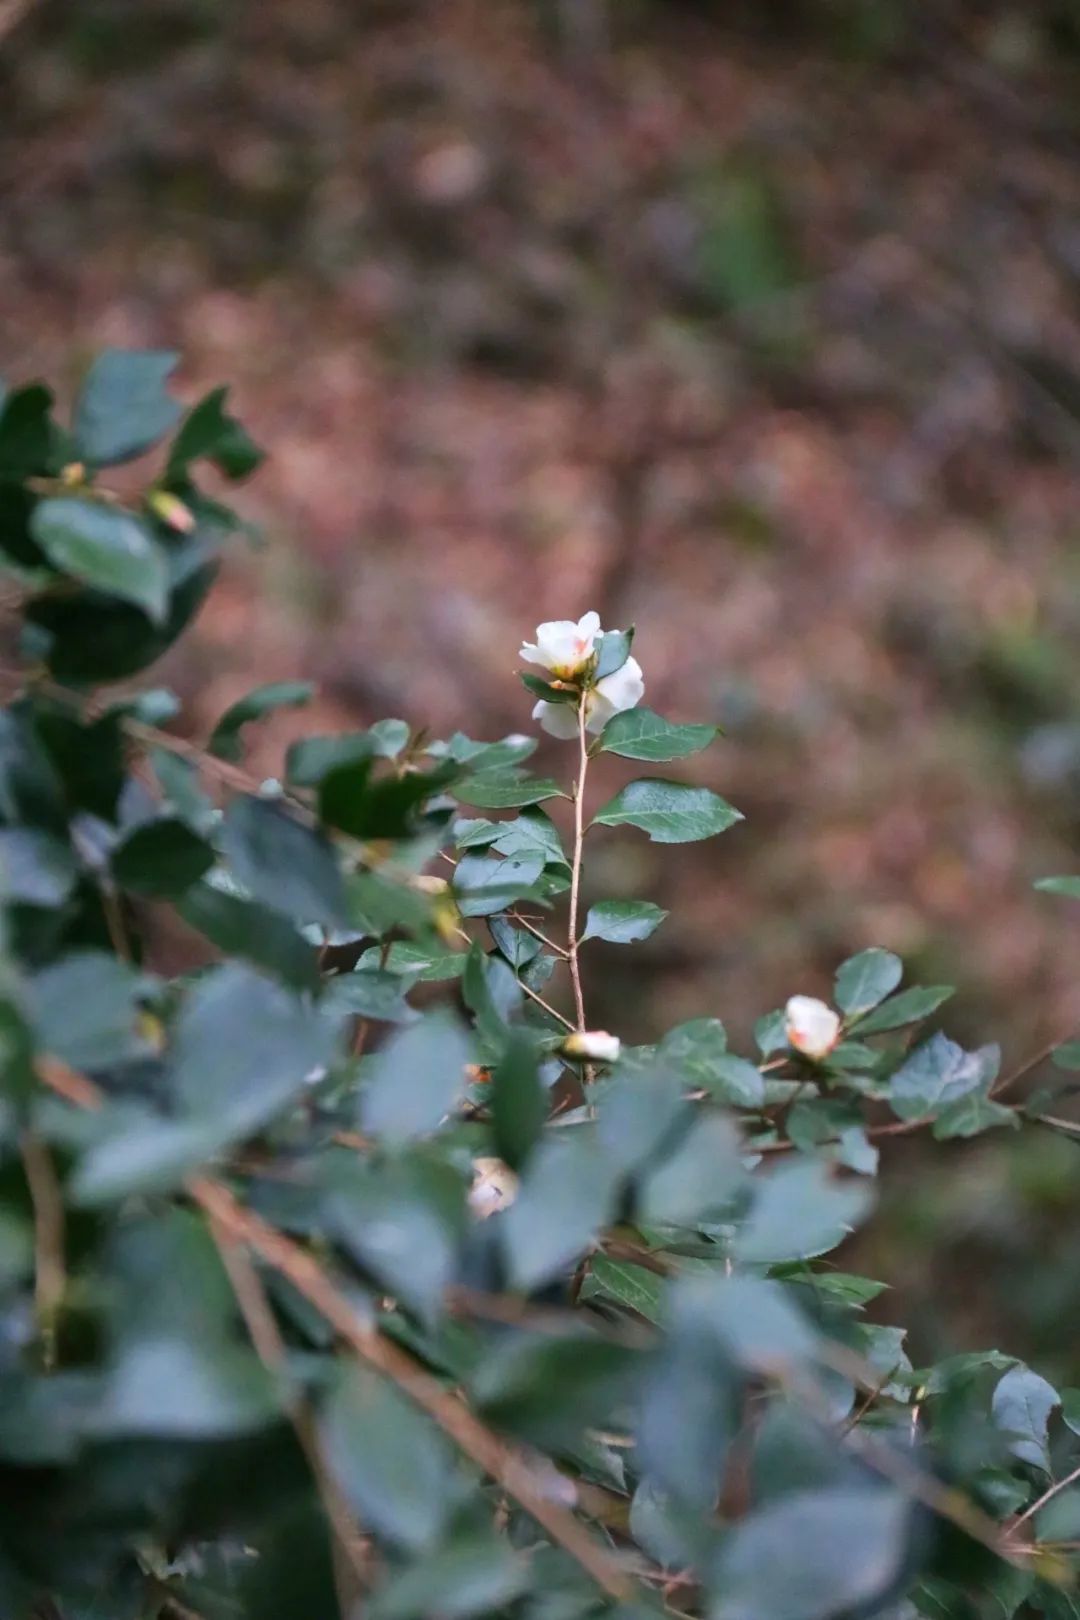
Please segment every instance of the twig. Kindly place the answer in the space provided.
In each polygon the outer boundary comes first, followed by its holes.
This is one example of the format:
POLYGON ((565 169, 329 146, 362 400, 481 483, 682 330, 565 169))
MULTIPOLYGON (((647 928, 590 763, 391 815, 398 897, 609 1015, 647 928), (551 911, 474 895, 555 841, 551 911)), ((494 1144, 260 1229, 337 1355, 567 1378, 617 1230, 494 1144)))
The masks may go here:
POLYGON ((42 1359, 46 1368, 54 1367, 56 1359, 57 1320, 66 1287, 65 1248, 65 1218, 62 1192, 48 1147, 34 1132, 27 1130, 21 1138, 21 1156, 33 1209, 35 1261, 35 1305, 42 1345, 42 1359))
POLYGON ((578 1032, 584 1033, 586 1029, 585 1010, 579 963, 578 915, 584 835, 584 798, 589 757, 586 736, 586 695, 583 691, 579 701, 577 711, 579 750, 579 769, 574 795, 574 844, 572 857, 568 928, 568 961, 573 990, 578 1032))
POLYGON ((261 1362, 281 1388, 283 1404, 308 1463, 333 1535, 335 1575, 342 1620, 357 1616, 357 1599, 368 1584, 370 1573, 365 1547, 352 1513, 325 1462, 317 1430, 309 1405, 291 1386, 287 1374, 287 1351, 266 1292, 246 1247, 211 1213, 207 1221, 250 1337, 261 1362))
POLYGON ((1029 1520, 1060 1492, 1072 1484, 1080 1478, 1080 1466, 1078 1466, 1067 1475, 1048 1488, 1043 1494, 1012 1522, 1009 1532, 1010 1536, 1016 1531, 1018 1527, 1029 1520))
MULTIPOLYGON (((464 1403, 446 1390, 409 1352, 381 1335, 376 1327, 358 1315, 331 1278, 308 1251, 243 1206, 226 1187, 208 1177, 192 1177, 186 1185, 190 1197, 221 1230, 256 1253, 313 1305, 360 1359, 391 1380, 441 1427, 467 1456, 500 1485, 609 1596, 623 1603, 633 1598, 633 1586, 614 1557, 586 1531, 573 1515, 552 1499, 525 1460, 475 1417, 464 1403)), ((39 1057, 36 1070, 44 1083, 78 1106, 99 1109, 105 1097, 94 1083, 59 1060, 39 1057)))
POLYGON ((529 921, 519 913, 513 911, 508 914, 529 933, 554 953, 564 959, 569 960, 570 951, 551 940, 529 921))

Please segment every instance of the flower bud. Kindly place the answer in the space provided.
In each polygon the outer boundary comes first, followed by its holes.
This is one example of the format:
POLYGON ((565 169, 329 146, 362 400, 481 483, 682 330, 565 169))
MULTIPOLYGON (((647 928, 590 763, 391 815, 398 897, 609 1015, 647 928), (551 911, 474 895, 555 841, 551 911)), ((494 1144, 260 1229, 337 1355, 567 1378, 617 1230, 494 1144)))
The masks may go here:
POLYGON ((619 1038, 605 1031, 589 1031, 569 1033, 563 1041, 561 1050, 564 1056, 606 1063, 613 1063, 620 1057, 621 1043, 619 1038))
POLYGON ((158 489, 152 491, 147 497, 147 504, 157 517, 170 528, 182 533, 191 533, 196 525, 196 519, 190 508, 176 496, 168 491, 158 489))
POLYGON ((839 1015, 826 1004, 817 998, 795 995, 788 1000, 785 1010, 785 1030, 789 1045, 797 1051, 814 1060, 821 1060, 834 1049, 840 1039, 841 1023, 839 1015))
POLYGON ((523 661, 539 665, 561 680, 574 680, 585 672, 593 656, 595 641, 600 632, 600 619, 596 612, 588 612, 578 621, 549 621, 538 625, 535 644, 522 644, 519 655, 523 661))

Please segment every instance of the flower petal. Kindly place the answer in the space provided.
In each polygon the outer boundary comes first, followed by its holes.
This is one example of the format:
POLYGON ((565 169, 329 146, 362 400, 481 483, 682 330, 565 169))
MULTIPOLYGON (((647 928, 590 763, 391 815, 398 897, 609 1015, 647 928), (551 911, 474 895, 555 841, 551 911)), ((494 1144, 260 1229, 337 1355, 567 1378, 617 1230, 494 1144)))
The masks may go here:
POLYGON ((577 736, 578 727, 575 709, 570 704, 556 704, 540 699, 534 707, 532 713, 533 719, 539 721, 542 728, 551 735, 562 740, 570 740, 577 736))

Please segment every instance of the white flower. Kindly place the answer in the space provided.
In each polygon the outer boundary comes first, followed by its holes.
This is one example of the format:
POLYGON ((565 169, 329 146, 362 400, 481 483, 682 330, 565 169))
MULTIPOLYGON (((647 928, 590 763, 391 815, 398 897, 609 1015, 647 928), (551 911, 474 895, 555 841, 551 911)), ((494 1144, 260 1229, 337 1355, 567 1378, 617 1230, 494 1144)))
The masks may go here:
MULTIPOLYGON (((600 733, 614 714, 635 707, 644 695, 643 670, 631 655, 619 669, 604 677, 585 693, 586 730, 593 733, 600 733)), ((577 706, 573 703, 561 704, 539 700, 531 714, 549 734, 564 740, 572 739, 578 732, 577 706)))
POLYGON ((519 655, 522 660, 542 666, 558 679, 572 680, 580 674, 593 656, 595 641, 600 632, 600 620, 597 612, 588 612, 578 621, 548 621, 537 627, 535 644, 522 644, 519 655))
POLYGON ((619 1038, 605 1031, 572 1032, 563 1040, 562 1051, 565 1056, 608 1063, 615 1062, 619 1057, 621 1049, 621 1042, 619 1038))
POLYGON ((518 1191, 518 1178, 501 1159, 493 1157, 478 1157, 473 1162, 473 1180, 468 1197, 469 1206, 479 1218, 485 1218, 513 1202, 518 1191))
POLYGON ((828 1055, 838 1043, 841 1029, 841 1019, 833 1009, 817 998, 795 995, 788 1000, 785 1010, 785 1027, 788 1043, 796 1050, 813 1059, 820 1059, 828 1055))

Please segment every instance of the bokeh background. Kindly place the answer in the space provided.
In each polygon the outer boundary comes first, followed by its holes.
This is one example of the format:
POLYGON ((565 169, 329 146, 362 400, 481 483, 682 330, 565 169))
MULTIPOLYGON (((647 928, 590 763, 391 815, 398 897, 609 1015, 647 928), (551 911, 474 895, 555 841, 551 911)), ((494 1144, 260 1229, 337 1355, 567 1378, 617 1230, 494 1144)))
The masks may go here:
MULTIPOLYGON (((297 726, 345 727, 391 714, 484 737, 527 725, 529 701, 514 679, 516 645, 539 619, 598 609, 606 625, 636 621, 650 704, 675 718, 719 720, 727 739, 692 768, 746 812, 747 824, 712 844, 671 852, 626 835, 597 839, 590 882, 597 894, 647 893, 673 909, 671 923, 635 952, 596 947, 591 1012, 633 1039, 698 1013, 722 1016, 737 1037, 791 992, 827 993, 835 963, 870 942, 897 949, 921 980, 959 985, 948 1029, 966 1041, 1001 1040, 1009 1068, 1080 1019, 1078 910, 1032 892, 1035 877, 1080 865, 1080 207, 1080 5, 1065 0, 399 0, 4 0, 0 5, 0 368, 12 380, 46 375, 70 392, 88 355, 103 343, 176 347, 186 398, 222 381, 271 458, 242 500, 267 544, 235 554, 193 640, 161 666, 196 736, 253 683, 301 673, 319 682, 315 711, 262 728, 255 765, 270 773, 297 726)), ((896 1310, 926 1352, 999 1339, 1069 1373, 1059 1322, 1080 1308, 1076 1147, 1040 1133, 961 1148, 905 1147, 885 1179, 887 1218, 861 1259, 899 1281, 896 1310)))

